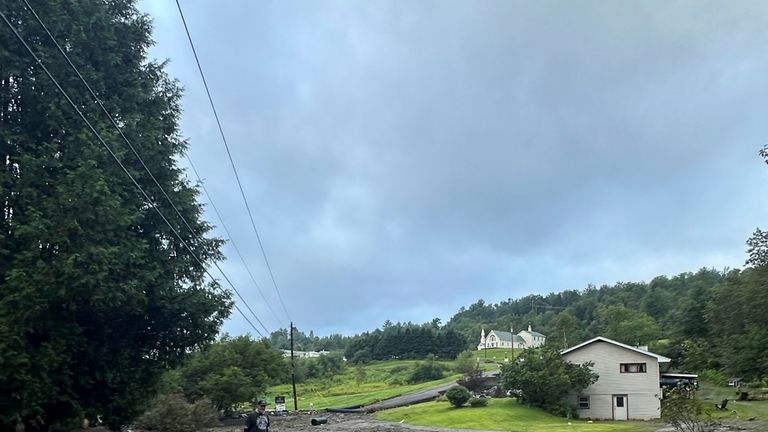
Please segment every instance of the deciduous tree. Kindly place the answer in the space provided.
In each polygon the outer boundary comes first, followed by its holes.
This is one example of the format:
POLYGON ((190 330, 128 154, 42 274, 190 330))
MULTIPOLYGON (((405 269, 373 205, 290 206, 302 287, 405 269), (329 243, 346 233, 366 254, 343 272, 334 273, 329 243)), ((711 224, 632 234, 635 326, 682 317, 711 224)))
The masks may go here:
POLYGON ((502 365, 502 384, 505 389, 513 391, 519 395, 518 402, 540 407, 560 414, 565 398, 571 393, 583 390, 598 379, 598 375, 591 370, 592 363, 586 363, 579 365, 570 363, 563 360, 558 351, 548 347, 525 350, 515 361, 502 365))

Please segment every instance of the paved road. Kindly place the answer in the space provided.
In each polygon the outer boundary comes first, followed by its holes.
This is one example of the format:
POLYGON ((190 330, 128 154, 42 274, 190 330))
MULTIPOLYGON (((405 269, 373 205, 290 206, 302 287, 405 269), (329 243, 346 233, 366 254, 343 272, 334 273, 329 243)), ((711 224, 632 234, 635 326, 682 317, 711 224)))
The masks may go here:
POLYGON ((328 408, 327 411, 334 412, 363 413, 368 413, 385 409, 414 404, 433 400, 446 391, 457 384, 455 381, 417 392, 398 396, 371 404, 360 408, 344 409, 340 409, 328 408))

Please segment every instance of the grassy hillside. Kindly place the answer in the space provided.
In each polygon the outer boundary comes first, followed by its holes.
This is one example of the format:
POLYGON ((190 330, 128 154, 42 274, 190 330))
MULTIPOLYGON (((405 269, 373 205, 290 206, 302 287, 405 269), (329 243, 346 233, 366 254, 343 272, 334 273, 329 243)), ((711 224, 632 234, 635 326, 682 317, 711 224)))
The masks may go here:
MULTIPOLYGON (((456 362, 450 361, 439 361, 447 370, 444 379, 415 384, 408 384, 408 378, 417 364, 423 362, 414 360, 391 360, 358 366, 348 365, 345 372, 330 379, 297 384, 298 403, 300 409, 308 409, 310 403, 314 404, 315 410, 330 407, 336 408, 366 404, 399 395, 420 390, 459 379, 461 375, 451 372, 456 362)), ((286 409, 293 410, 292 390, 288 383, 270 388, 267 397, 271 404, 277 395, 286 396, 286 409)), ((489 370, 494 369, 496 365, 482 365, 483 369, 489 370)))
MULTIPOLYGON (((436 361, 446 369, 444 379, 409 385, 408 378, 415 368, 423 360, 388 360, 359 365, 348 364, 344 372, 330 379, 309 381, 304 383, 297 384, 297 396, 299 408, 305 411, 312 403, 315 409, 347 407, 366 404, 439 385, 459 379, 461 375, 452 372, 458 361, 436 361)), ((510 350, 490 349, 486 353, 482 351, 475 351, 475 357, 479 359, 480 368, 485 371, 497 370, 499 366, 510 353, 510 350)), ((286 396, 286 408, 292 410, 294 406, 290 383, 271 387, 266 396, 271 405, 277 395, 286 396)), ((516 356, 522 350, 515 350, 516 356)))

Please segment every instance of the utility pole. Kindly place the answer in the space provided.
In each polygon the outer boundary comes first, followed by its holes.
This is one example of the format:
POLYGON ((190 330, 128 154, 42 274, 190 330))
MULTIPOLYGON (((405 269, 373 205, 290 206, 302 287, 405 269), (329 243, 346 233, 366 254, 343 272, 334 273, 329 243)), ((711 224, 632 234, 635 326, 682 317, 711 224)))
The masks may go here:
POLYGON ((298 406, 296 390, 295 371, 294 345, 294 327, 292 321, 290 324, 290 338, 291 360, 291 367, 292 365, 291 374, 292 386, 293 392, 294 406, 294 410, 298 411, 299 407, 298 406))

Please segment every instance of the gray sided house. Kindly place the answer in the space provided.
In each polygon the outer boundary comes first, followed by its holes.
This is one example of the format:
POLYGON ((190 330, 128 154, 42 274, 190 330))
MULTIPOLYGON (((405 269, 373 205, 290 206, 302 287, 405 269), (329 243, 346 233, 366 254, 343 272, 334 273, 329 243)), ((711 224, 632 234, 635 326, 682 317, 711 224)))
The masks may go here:
POLYGON ((597 337, 561 352, 564 360, 577 364, 588 362, 594 363, 593 370, 600 376, 597 381, 579 394, 571 394, 573 404, 577 406, 580 418, 623 420, 647 420, 660 418, 660 363, 668 363, 671 359, 650 352, 645 349, 634 347, 603 337, 597 337))

